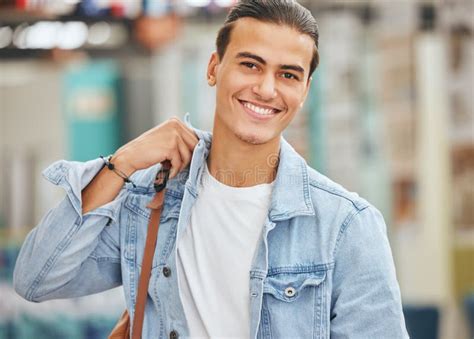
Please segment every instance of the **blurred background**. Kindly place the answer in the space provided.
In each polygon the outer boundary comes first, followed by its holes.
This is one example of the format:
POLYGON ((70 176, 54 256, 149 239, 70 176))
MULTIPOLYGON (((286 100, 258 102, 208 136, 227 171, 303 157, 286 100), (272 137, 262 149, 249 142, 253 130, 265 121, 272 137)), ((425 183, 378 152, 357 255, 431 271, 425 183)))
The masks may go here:
MULTIPOLYGON (((312 11, 319 23, 321 63, 315 74, 312 88, 306 104, 284 135, 312 166, 350 190, 357 191, 382 211, 386 220, 404 304, 407 326, 412 338, 474 338, 474 16, 474 2, 469 0, 424 1, 351 1, 316 0, 300 2, 312 11)), ((206 67, 218 31, 233 0, 2 0, 0 4, 0 338, 105 338, 124 308, 121 288, 88 297, 35 304, 24 301, 15 294, 11 284, 15 260, 24 237, 37 223, 43 214, 63 197, 64 193, 41 177, 41 171, 57 159, 84 161, 114 152, 121 145, 172 116, 182 117, 189 111, 194 126, 211 131, 214 111, 214 90, 206 85, 206 67)))

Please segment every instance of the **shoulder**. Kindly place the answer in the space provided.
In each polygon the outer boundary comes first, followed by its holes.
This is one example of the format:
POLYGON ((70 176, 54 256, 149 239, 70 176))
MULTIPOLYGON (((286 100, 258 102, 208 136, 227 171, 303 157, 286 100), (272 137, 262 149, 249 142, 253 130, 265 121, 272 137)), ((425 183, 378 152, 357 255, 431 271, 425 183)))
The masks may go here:
POLYGON ((315 224, 320 231, 325 235, 325 240, 333 255, 341 240, 348 231, 351 232, 350 243, 356 244, 362 239, 382 239, 386 233, 386 225, 383 217, 380 211, 356 192, 352 192, 312 168, 308 167, 308 178, 311 197, 315 213, 315 224))
POLYGON ((355 220, 359 220, 363 224, 366 232, 370 232, 381 227, 385 229, 385 223, 381 212, 373 205, 357 193, 349 190, 312 168, 308 166, 308 178, 311 197, 317 220, 320 225, 322 224, 340 234, 344 233, 348 226, 355 220))
POLYGON ((319 204, 323 201, 334 204, 347 206, 347 208, 355 211, 359 211, 371 206, 369 202, 360 196, 358 193, 350 191, 338 183, 337 183, 321 173, 307 165, 308 178, 308 182, 313 200, 313 204, 319 204))

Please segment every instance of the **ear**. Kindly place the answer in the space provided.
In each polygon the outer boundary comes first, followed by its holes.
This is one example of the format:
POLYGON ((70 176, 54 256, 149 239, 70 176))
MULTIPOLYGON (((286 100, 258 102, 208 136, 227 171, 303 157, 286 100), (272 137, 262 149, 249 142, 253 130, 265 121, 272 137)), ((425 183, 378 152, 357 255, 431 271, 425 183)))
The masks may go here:
POLYGON ((211 55, 208 65, 207 72, 207 81, 208 83, 211 87, 217 84, 217 69, 220 62, 217 52, 213 52, 211 55))

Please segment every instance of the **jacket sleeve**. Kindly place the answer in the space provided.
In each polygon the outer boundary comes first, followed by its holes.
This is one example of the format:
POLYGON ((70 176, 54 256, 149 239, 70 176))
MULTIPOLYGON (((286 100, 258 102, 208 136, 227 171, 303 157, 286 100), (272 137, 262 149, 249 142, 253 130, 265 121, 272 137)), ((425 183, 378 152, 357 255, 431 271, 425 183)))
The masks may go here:
POLYGON ((402 309, 401 298, 391 251, 386 232, 386 225, 380 212, 372 206, 368 206, 349 217, 342 227, 335 251, 335 264, 333 280, 333 289, 331 301, 331 338, 392 338, 408 338, 402 309))
POLYGON ((127 191, 123 188, 115 200, 83 215, 82 212, 81 191, 103 167, 102 159, 96 159, 85 163, 62 161, 55 162, 43 171, 43 176, 52 183, 63 188, 67 194, 62 201, 44 216, 36 227, 29 232, 22 246, 14 268, 13 284, 17 293, 27 300, 37 302, 52 299, 78 297, 103 291, 121 285, 121 274, 119 237, 120 209, 127 191))

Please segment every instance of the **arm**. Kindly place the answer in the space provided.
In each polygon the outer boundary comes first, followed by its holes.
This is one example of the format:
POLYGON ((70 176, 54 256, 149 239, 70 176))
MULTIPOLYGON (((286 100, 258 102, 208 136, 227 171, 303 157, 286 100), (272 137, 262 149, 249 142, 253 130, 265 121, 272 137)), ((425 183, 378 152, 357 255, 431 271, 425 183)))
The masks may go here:
POLYGON ((21 249, 16 263, 13 280, 15 290, 25 299, 36 302, 51 299, 81 296, 98 292, 121 285, 119 238, 119 215, 122 202, 127 193, 123 188, 115 199, 83 215, 81 191, 97 174, 104 167, 101 158, 84 163, 61 161, 54 163, 43 172, 44 177, 54 184, 61 186, 66 192, 65 198, 45 215, 37 226, 28 234, 21 249))
POLYGON ((400 293, 389 243, 386 234, 386 227, 382 216, 378 210, 370 206, 362 210, 355 212, 343 226, 335 250, 335 266, 333 280, 333 289, 331 307, 331 338, 408 338, 405 325, 402 309, 400 293))
MULTIPOLYGON (((116 198, 123 186, 124 182, 118 175, 104 166, 104 167, 82 191, 82 214, 86 214, 86 213, 112 201, 116 198)), ((112 160, 115 166, 128 176, 130 176, 136 171, 126 162, 121 155, 117 156, 114 156, 112 160)))
MULTIPOLYGON (((66 192, 66 196, 59 205, 50 210, 28 235, 20 251, 14 271, 13 283, 16 291, 25 299, 37 302, 50 299, 76 297, 95 293, 118 286, 122 283, 121 275, 119 230, 121 206, 127 195, 127 191, 123 187, 123 180, 114 173, 104 168, 101 158, 84 163, 60 161, 47 168, 43 174, 49 181, 64 188, 66 192)), ((148 168, 165 160, 170 160, 172 165, 170 179, 188 165, 191 159, 192 152, 198 140, 193 131, 176 118, 172 118, 160 125, 156 126, 120 148, 115 154, 113 161, 117 168, 129 175, 138 170, 148 168)))

